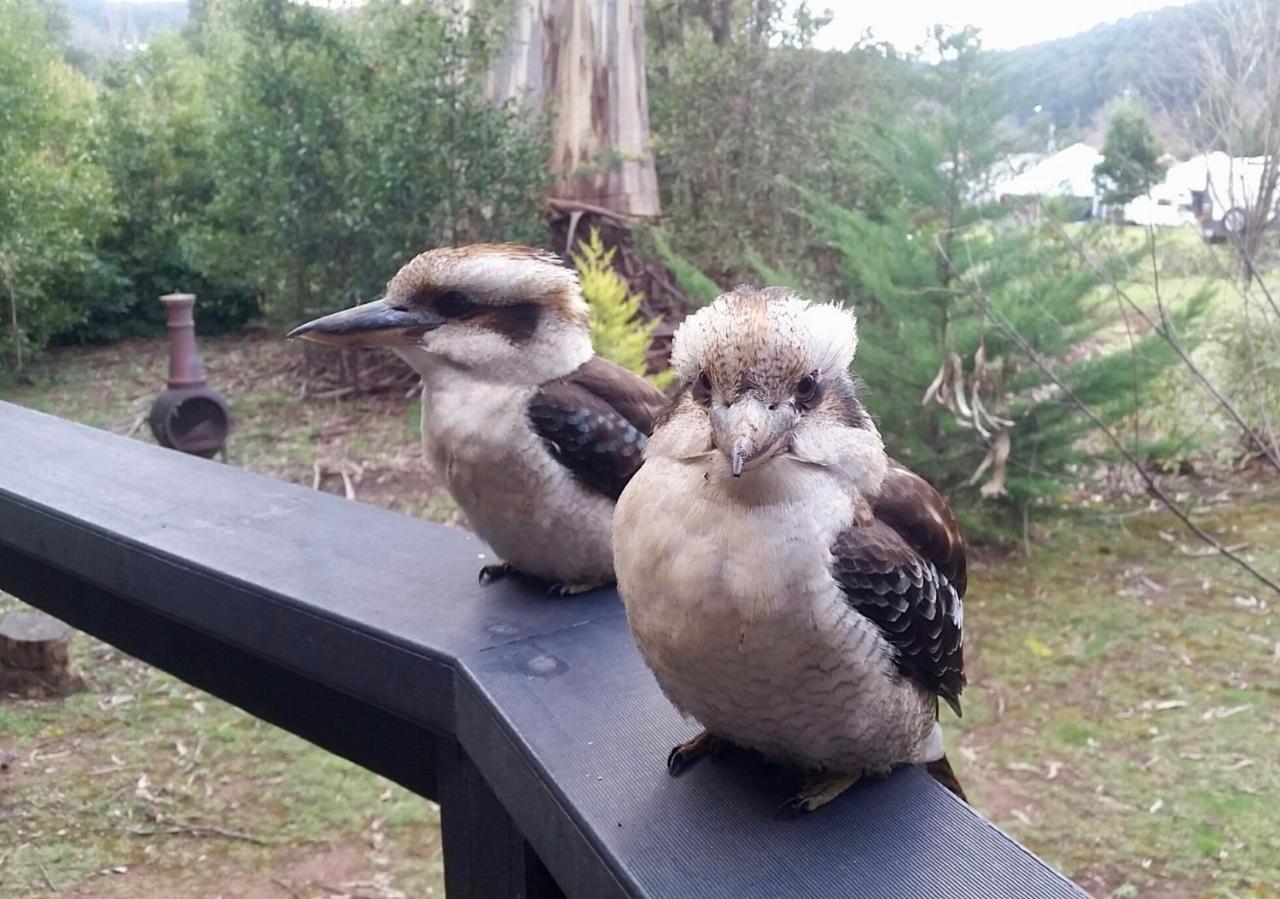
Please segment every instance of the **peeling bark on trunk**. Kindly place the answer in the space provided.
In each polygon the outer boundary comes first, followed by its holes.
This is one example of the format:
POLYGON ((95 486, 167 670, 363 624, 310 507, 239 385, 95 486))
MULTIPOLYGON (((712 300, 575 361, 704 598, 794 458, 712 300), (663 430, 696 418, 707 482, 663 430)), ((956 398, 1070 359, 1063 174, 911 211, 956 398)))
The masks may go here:
POLYGON ((513 0, 515 6, 504 49, 491 75, 491 91, 496 100, 518 99, 548 113, 551 121, 551 171, 557 178, 551 194, 555 199, 599 206, 620 214, 644 218, 656 217, 660 212, 655 165, 649 147, 650 138, 645 70, 644 0, 513 0))

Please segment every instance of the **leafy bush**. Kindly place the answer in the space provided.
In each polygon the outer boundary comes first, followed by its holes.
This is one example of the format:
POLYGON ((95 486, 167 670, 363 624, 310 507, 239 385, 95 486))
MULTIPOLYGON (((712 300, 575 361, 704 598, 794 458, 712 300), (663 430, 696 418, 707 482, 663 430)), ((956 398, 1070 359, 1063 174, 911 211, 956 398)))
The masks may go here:
POLYGON ((606 249, 598 231, 592 227, 589 240, 579 242, 577 253, 573 253, 573 261, 578 272, 584 298, 589 306, 592 342, 598 354, 637 374, 649 377, 657 386, 665 388, 674 376, 670 369, 651 375, 647 372, 646 353, 658 321, 645 322, 639 314, 642 296, 630 293, 626 280, 613 268, 614 248, 606 249))
POLYGON ((95 126, 93 86, 63 62, 50 37, 46 6, 33 0, 0 0, 0 307, 6 311, 0 319, 0 351, 19 369, 25 354, 43 346, 51 336, 82 322, 103 275, 93 253, 93 245, 111 219, 112 209, 109 182, 105 172, 92 160, 92 140, 95 126))
POLYGON ((290 320, 327 308, 337 308, 374 293, 405 258, 428 246, 484 239, 528 239, 537 227, 544 154, 536 126, 508 108, 496 107, 484 98, 482 75, 493 48, 491 24, 478 11, 464 22, 432 3, 373 2, 344 16, 287 0, 231 0, 212 9, 202 35, 209 59, 213 129, 210 163, 215 186, 207 225, 199 236, 200 259, 209 275, 262 290, 268 314, 290 320))
POLYGON ((96 249, 107 278, 85 320, 62 335, 62 339, 112 340, 131 335, 162 333, 165 318, 157 296, 178 290, 198 294, 197 322, 201 332, 227 331, 241 327, 258 312, 256 293, 245 287, 230 287, 200 271, 188 237, 214 195, 215 186, 209 164, 212 145, 205 66, 182 39, 170 34, 151 43, 147 48, 107 66, 99 99, 103 120, 95 155, 110 177, 116 192, 117 218, 96 249))
MULTIPOLYGON (((919 80, 920 99, 934 114, 886 119, 865 138, 866 155, 898 182, 869 209, 851 209, 812 189, 798 188, 817 236, 836 256, 837 294, 854 299, 861 317, 857 369, 870 386, 868 399, 891 451, 948 493, 972 495, 957 507, 975 534, 993 535, 1019 523, 1031 506, 1077 485, 1081 467, 1109 455, 1106 444, 1096 439, 1098 422, 1110 426, 1136 414, 1146 404, 1161 371, 1177 357, 1155 330, 1122 346, 1114 339, 1115 315, 1096 301, 1104 278, 1078 258, 1063 229, 1045 209, 1037 222, 1025 223, 974 201, 1000 151, 989 126, 996 95, 972 31, 935 30, 933 38, 943 62, 919 80)), ((1088 250, 1089 257, 1118 272, 1132 269, 1144 250, 1118 256, 1101 246, 1088 250)), ((1176 326, 1201 313, 1208 296, 1200 294, 1182 306, 1176 326)), ((1078 240, 1109 239, 1109 229, 1078 233, 1078 240)))
MULTIPOLYGON (((875 220, 811 194, 808 198, 814 221, 840 256, 848 295, 856 298, 861 320, 857 369, 870 386, 867 398, 891 451, 947 492, 962 493, 983 484, 975 501, 960 506, 975 533, 990 535, 1015 525, 1032 504, 1057 497, 1077 484, 1080 467, 1112 456, 1107 445, 1093 438, 1097 425, 1037 363, 1041 362, 1106 426, 1121 424, 1150 403, 1161 373, 1177 358, 1155 331, 1122 346, 1107 337, 1117 323, 1095 302, 1100 278, 1080 262, 1053 225, 1023 226, 1004 219, 976 222, 954 236, 949 264, 940 259, 933 229, 918 225, 919 210, 908 208, 875 220), (947 286, 938 277, 943 268, 951 274, 947 286)), ((1185 334, 1188 321, 1203 312, 1208 297, 1202 292, 1183 305, 1173 325, 1185 334)), ((1132 446, 1141 456, 1153 447, 1132 446)))

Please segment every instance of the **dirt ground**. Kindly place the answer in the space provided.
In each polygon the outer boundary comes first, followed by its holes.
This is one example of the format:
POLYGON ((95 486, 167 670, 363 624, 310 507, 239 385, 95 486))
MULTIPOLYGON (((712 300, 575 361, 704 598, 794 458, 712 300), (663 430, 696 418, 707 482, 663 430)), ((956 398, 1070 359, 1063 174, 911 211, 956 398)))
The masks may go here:
MULTIPOLYGON (((1158 507, 1083 496, 1070 512, 1037 515, 1030 554, 977 550, 966 608, 969 685, 963 720, 948 717, 949 752, 976 808, 1100 897, 1280 897, 1280 809, 1280 630, 1275 597, 1212 557, 1158 507)), ((0 898, 58 893, 79 897, 414 897, 443 893, 437 812, 430 803, 83 636, 75 651, 91 689, 64 700, 0 700, 0 898)), ((299 349, 266 334, 202 340, 210 382, 227 395, 238 419, 228 462, 340 494, 417 515, 457 524, 457 511, 426 476, 417 452, 417 409, 403 392, 347 398, 302 398, 299 349)), ((141 420, 164 377, 164 347, 159 341, 134 341, 110 347, 54 352, 35 370, 35 383, 2 397, 147 441, 141 420)), ((1271 573, 1280 571, 1280 483, 1255 476, 1189 486, 1186 496, 1212 531, 1271 573)))

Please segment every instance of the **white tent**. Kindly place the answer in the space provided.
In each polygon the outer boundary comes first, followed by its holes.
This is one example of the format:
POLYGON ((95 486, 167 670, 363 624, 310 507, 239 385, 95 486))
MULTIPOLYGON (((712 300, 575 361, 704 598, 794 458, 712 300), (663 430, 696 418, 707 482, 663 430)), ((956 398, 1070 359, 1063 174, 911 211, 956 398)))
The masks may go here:
POLYGON ((1064 197, 1093 198, 1095 193, 1093 181, 1094 169, 1102 158, 1100 152, 1084 143, 1075 143, 1042 160, 1025 171, 996 185, 993 191, 997 200, 1015 197, 1064 197))
POLYGON ((1217 173, 1215 180, 1221 180, 1225 183, 1228 179, 1227 175, 1231 166, 1231 158, 1225 153, 1217 151, 1211 153, 1197 156, 1172 166, 1167 171, 1165 183, 1175 188, 1190 191, 1204 191, 1212 173, 1217 173))

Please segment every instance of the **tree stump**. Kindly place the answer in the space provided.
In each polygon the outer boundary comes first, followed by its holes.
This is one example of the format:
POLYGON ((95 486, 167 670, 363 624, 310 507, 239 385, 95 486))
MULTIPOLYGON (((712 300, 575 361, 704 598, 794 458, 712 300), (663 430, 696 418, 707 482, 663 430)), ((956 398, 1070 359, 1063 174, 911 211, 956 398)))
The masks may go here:
POLYGON ((85 688, 83 677, 71 661, 70 644, 74 631, 62 621, 37 611, 27 611, 11 611, 0 617, 0 693, 35 698, 50 696, 64 696, 85 688))

